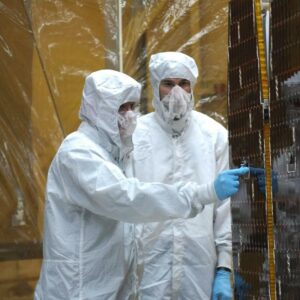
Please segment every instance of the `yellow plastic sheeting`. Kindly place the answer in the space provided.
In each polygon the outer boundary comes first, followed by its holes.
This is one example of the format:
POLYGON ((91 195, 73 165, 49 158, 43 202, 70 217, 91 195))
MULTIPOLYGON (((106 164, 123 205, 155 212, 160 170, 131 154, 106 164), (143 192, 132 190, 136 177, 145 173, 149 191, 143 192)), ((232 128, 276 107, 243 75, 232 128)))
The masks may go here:
MULTIPOLYGON (((1 203, 0 218, 0 266, 2 271, 0 278, 0 299, 32 299, 33 290, 39 274, 42 254, 41 248, 43 221, 43 210, 45 181, 50 162, 65 134, 75 129, 79 123, 78 116, 82 88, 86 74, 101 68, 118 68, 117 39, 104 31, 115 32, 116 22, 110 22, 108 28, 104 26, 104 7, 108 3, 97 1, 89 1, 87 6, 77 1, 0 1, 0 90, 0 112, 0 199, 1 203)), ((114 19, 116 9, 107 9, 107 19, 114 19)))
MULTIPOLYGON (((83 84, 85 76, 98 69, 107 67, 105 62, 110 58, 109 53, 112 57, 111 60, 117 60, 116 44, 111 40, 111 35, 116 29, 116 24, 110 28, 105 28, 105 12, 109 19, 115 17, 115 10, 111 10, 105 11, 106 6, 104 1, 49 1, 31 0, 31 12, 32 26, 45 75, 49 85, 56 110, 62 129, 65 134, 72 132, 78 126, 78 110, 80 103, 83 84), (106 44, 110 44, 113 48, 108 50, 106 44)), ((111 62, 111 67, 118 69, 118 63, 111 62)))
POLYGON ((152 110, 152 94, 148 65, 151 54, 163 51, 181 51, 193 57, 196 61, 199 68, 199 78, 194 91, 195 103, 197 109, 211 116, 224 125, 227 124, 227 93, 226 89, 227 83, 227 24, 228 2, 223 0, 215 1, 177 0, 171 1, 124 1, 123 14, 123 50, 124 72, 144 83, 142 110, 146 112, 152 110))
POLYGON ((41 264, 41 259, 34 259, 29 260, 7 261, 0 262, 1 273, 0 271, 0 300, 32 300, 33 296, 33 291, 35 287, 37 278, 38 278, 41 264))
MULTIPOLYGON (((36 197, 39 193, 39 179, 35 178, 32 162, 36 159, 33 154, 31 109, 32 101, 32 84, 31 77, 34 45, 26 13, 22 1, 2 1, 0 7, 0 26, 1 30, 0 41, 0 64, 1 68, 0 77, 1 100, 0 105, 1 114, 0 123, 0 195, 1 199, 0 222, 1 273, 0 282, 0 294, 3 299, 12 299, 16 296, 31 296, 33 288, 32 277, 23 276, 24 264, 18 265, 18 259, 24 257, 28 259, 35 257, 41 257, 40 244, 41 237, 39 233, 37 220, 39 205, 36 197)), ((28 268, 34 277, 33 282, 38 277, 33 275, 38 271, 38 267, 28 268)))
POLYGON ((222 0, 215 2, 189 0, 159 1, 65 0, 0 0, 0 152, 0 199, 1 203, 0 218, 0 266, 1 270, 0 283, 0 299, 31 299, 41 264, 41 243, 42 239, 44 191, 47 173, 51 160, 64 136, 76 129, 79 123, 78 114, 85 75, 93 71, 104 68, 119 70, 122 54, 124 71, 144 84, 141 108, 143 112, 151 111, 152 92, 149 78, 148 63, 151 54, 162 51, 181 51, 194 57, 199 67, 200 75, 194 92, 196 108, 210 115, 222 123, 226 125, 227 39, 227 1, 222 0), (121 49, 119 41, 123 41, 121 49))

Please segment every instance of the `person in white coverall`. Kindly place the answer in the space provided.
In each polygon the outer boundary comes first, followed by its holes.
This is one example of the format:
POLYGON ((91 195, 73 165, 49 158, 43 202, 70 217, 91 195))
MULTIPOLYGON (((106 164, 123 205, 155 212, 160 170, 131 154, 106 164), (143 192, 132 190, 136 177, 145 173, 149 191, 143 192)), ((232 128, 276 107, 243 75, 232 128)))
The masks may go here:
POLYGON ((136 115, 132 110, 134 103, 139 102, 141 85, 125 74, 110 70, 101 70, 91 74, 86 78, 80 111, 81 123, 78 130, 66 137, 53 160, 49 170, 46 191, 44 246, 43 250, 44 258, 40 276, 35 292, 35 299, 79 299, 83 300, 102 299, 137 299, 135 227, 132 223, 155 221, 163 221, 169 219, 194 217, 198 212, 203 210, 205 204, 218 201, 212 194, 213 184, 201 185, 194 183, 178 184, 173 186, 159 183, 142 183, 135 179, 127 179, 120 168, 132 147, 131 135, 136 123, 136 115), (199 197, 203 193, 207 194, 206 199, 199 197), (166 202, 161 202, 162 196, 166 202))
MULTIPOLYGON (((228 153, 227 130, 218 123, 209 117, 193 110, 193 96, 192 89, 196 82, 198 70, 194 59, 182 53, 176 52, 166 52, 152 55, 149 64, 151 80, 153 91, 153 104, 155 111, 139 118, 136 129, 133 135, 134 146, 133 159, 133 171, 130 165, 127 169, 128 174, 146 182, 156 181, 171 184, 181 181, 192 181, 201 184, 206 184, 214 180, 219 173, 228 169, 228 153)), ((142 300, 165 299, 232 299, 232 293, 230 275, 232 264, 232 245, 230 199, 205 206, 204 210, 193 219, 181 219, 138 225, 136 232, 139 240, 138 259, 140 274, 140 295, 142 300)), ((238 177, 246 169, 242 168, 223 172, 224 178, 228 175, 238 177)), ((222 192, 219 182, 215 182, 216 193, 220 199, 222 192)), ((161 204, 166 202, 165 196, 161 194, 160 198, 161 204)))

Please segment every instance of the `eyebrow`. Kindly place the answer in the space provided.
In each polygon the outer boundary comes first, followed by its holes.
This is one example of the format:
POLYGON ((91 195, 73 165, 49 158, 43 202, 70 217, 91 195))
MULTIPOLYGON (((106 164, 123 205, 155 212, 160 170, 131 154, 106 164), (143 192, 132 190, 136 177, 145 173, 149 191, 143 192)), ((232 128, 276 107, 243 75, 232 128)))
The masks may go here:
POLYGON ((173 83, 175 82, 171 79, 165 79, 161 80, 161 83, 173 83))
POLYGON ((190 81, 186 79, 182 79, 178 82, 182 84, 183 83, 189 83, 190 85, 190 81))
MULTIPOLYGON (((164 83, 165 82, 170 82, 174 83, 174 79, 163 79, 160 81, 164 83)), ((191 82, 187 79, 183 78, 184 79, 180 79, 179 82, 182 83, 189 83, 191 82)))

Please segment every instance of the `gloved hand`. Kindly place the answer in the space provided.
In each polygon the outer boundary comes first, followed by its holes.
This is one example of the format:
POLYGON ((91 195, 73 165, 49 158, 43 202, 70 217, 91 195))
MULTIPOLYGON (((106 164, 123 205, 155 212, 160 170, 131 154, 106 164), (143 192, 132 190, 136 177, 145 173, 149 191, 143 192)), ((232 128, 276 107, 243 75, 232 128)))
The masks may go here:
POLYGON ((233 296, 232 287, 231 288, 230 272, 223 269, 220 269, 216 271, 216 273, 213 285, 212 296, 212 300, 231 300, 233 296))
MULTIPOLYGON (((266 190, 265 177, 265 169, 261 168, 249 167, 250 173, 252 175, 256 176, 257 180, 258 188, 261 193, 265 194, 266 190)), ((278 184, 277 175, 272 169, 272 192, 274 196, 278 191, 278 184)))
POLYGON ((251 287, 237 272, 234 272, 234 278, 235 294, 236 298, 240 300, 245 300, 247 297, 247 295, 251 287))
POLYGON ((249 172, 249 168, 247 167, 242 167, 237 169, 233 169, 221 172, 217 177, 214 182, 214 187, 219 200, 223 200, 233 195, 238 191, 239 185, 239 176, 244 175, 249 172))

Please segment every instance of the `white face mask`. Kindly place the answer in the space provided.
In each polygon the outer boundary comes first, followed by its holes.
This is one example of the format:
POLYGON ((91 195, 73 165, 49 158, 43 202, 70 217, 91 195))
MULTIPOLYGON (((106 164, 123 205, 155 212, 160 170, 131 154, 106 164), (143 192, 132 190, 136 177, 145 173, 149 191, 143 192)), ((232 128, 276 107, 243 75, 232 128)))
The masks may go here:
POLYGON ((168 95, 165 96, 161 101, 163 105, 164 111, 163 111, 165 119, 169 121, 178 121, 183 118, 184 118, 187 113, 191 110, 192 102, 192 95, 188 93, 183 89, 177 85, 176 86, 172 88, 168 95))
POLYGON ((137 122, 137 118, 138 114, 135 112, 131 110, 129 110, 127 111, 118 113, 118 122, 120 134, 121 139, 122 143, 126 145, 129 141, 129 139, 131 139, 133 133, 136 127, 137 122))

